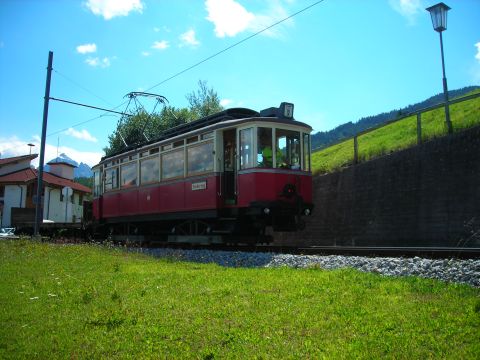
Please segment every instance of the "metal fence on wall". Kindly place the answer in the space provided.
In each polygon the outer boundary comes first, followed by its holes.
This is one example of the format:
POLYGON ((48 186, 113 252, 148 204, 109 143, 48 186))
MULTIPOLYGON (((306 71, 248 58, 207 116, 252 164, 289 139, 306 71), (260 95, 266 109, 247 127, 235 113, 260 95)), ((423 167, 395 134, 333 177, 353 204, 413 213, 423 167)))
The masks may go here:
MULTIPOLYGON (((404 120, 411 117, 416 117, 416 143, 421 144, 424 140, 424 135, 422 129, 422 114, 445 107, 445 103, 439 103, 439 104, 421 109, 404 115, 395 119, 382 124, 362 131, 349 138, 345 138, 322 149, 313 149, 313 151, 321 151, 340 144, 353 140, 353 164, 359 163, 359 139, 360 137, 386 127, 404 120)), ((454 99, 449 101, 449 106, 463 102, 475 99, 480 97, 480 93, 470 95, 454 99)), ((480 105, 478 110, 480 118, 480 105)), ((447 132, 445 129, 445 135, 447 132)))

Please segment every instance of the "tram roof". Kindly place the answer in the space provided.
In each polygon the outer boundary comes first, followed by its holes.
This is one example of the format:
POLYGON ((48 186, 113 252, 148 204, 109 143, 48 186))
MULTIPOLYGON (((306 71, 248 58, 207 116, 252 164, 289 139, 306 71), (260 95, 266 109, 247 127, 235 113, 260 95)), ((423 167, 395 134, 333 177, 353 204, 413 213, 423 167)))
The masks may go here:
POLYGON ((249 119, 254 118, 265 120, 278 121, 286 123, 294 123, 308 127, 308 125, 300 122, 296 122, 293 117, 291 118, 283 118, 278 111, 274 111, 280 108, 271 108, 263 110, 260 112, 246 108, 231 108, 196 120, 173 127, 164 131, 157 137, 151 140, 140 143, 133 144, 126 147, 120 151, 114 153, 107 156, 102 157, 101 161, 126 153, 135 149, 141 148, 161 141, 179 136, 197 130, 209 127, 212 125, 225 122, 229 122, 233 120, 249 119))

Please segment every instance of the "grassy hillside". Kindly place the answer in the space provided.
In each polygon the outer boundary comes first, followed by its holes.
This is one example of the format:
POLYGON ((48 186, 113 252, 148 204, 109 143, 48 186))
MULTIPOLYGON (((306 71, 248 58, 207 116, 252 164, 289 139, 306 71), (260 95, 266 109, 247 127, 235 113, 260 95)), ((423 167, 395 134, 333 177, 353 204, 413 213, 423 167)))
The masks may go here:
MULTIPOLYGON (((372 116, 362 118, 355 122, 348 122, 328 131, 314 133, 311 140, 313 149, 323 149, 331 145, 339 142, 343 139, 347 139, 370 128, 373 128, 402 116, 403 115, 413 113, 435 105, 440 104, 444 101, 444 95, 442 93, 431 97, 421 102, 399 109, 393 110, 372 116)), ((463 88, 449 91, 449 98, 452 99, 461 97, 473 92, 480 90, 480 86, 469 86, 463 88)))
POLYGON ((212 264, 207 265, 157 259, 93 246, 58 245, 6 240, 0 242, 0 359, 100 358, 109 359, 138 358, 199 359, 232 358, 254 359, 267 358, 402 358, 406 359, 441 358, 474 359, 480 352, 480 290, 471 287, 412 277, 394 278, 359 272, 351 269, 328 271, 315 268, 301 270, 288 268, 267 269, 227 268, 212 264))
MULTIPOLYGON (((360 136, 358 139, 359 155, 359 160, 363 161, 415 145, 417 141, 416 116, 412 116, 360 136)), ((312 168, 314 173, 328 173, 353 163, 353 138, 332 146, 313 153, 312 156, 312 168)), ((480 98, 474 99, 451 105, 450 110, 451 120, 453 125, 454 131, 459 131, 466 128, 480 124, 480 98)), ((436 137, 442 136, 447 133, 444 108, 422 113, 422 140, 426 141, 436 137)), ((480 93, 479 89, 471 93, 480 93)))

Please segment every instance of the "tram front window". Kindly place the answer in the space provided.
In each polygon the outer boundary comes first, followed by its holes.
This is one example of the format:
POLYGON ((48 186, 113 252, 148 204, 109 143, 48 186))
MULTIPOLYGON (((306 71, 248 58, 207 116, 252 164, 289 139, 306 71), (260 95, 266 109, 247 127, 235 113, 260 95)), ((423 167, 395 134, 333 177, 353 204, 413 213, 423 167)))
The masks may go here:
POLYGON ((272 129, 270 128, 259 127, 257 134, 257 167, 272 168, 273 166, 273 161, 272 138, 272 129))
POLYGON ((253 150, 253 143, 254 135, 253 128, 246 129, 240 130, 240 169, 245 169, 249 168, 254 167, 253 150))
POLYGON ((275 142, 276 151, 276 155, 275 168, 283 168, 297 170, 301 169, 301 155, 300 136, 300 132, 296 131, 281 129, 276 129, 275 142))

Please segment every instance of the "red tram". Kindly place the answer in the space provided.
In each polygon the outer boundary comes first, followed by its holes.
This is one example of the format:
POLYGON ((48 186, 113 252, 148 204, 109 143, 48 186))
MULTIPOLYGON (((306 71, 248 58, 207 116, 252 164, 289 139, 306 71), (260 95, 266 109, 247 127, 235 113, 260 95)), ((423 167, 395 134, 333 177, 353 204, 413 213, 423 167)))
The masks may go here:
POLYGON ((103 158, 94 168, 94 191, 93 210, 94 224, 117 241, 149 241, 161 238, 173 241, 232 242, 232 239, 250 237, 254 241, 265 242, 266 227, 272 227, 273 231, 295 231, 304 227, 302 217, 310 215, 313 209, 312 192, 310 126, 293 119, 293 104, 283 102, 279 108, 271 108, 257 112, 249 109, 239 108, 230 109, 168 130, 155 140, 113 156, 103 158))

